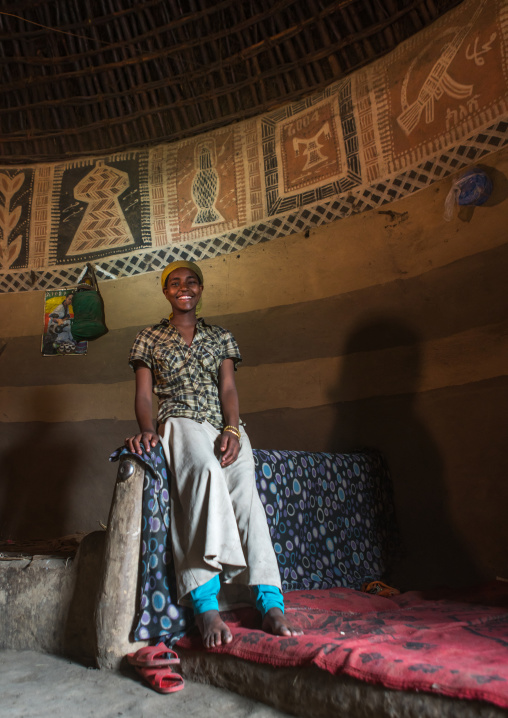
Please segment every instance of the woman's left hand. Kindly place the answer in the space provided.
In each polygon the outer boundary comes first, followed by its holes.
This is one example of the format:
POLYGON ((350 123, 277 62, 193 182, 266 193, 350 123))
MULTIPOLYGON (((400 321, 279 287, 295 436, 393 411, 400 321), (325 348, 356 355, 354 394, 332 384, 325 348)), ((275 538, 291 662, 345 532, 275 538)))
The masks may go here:
POLYGON ((234 463, 238 457, 240 450, 240 441, 232 432, 224 431, 221 436, 220 447, 220 451, 222 455, 221 462, 221 466, 224 468, 234 463))

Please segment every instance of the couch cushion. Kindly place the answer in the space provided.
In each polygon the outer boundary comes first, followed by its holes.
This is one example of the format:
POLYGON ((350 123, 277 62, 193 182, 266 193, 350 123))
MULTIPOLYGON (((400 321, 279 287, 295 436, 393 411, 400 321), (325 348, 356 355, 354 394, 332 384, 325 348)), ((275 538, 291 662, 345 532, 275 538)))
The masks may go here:
POLYGON ((390 476, 385 461, 379 452, 371 450, 348 454, 317 453, 255 449, 254 453, 258 491, 265 509, 272 539, 280 569, 283 590, 319 589, 342 586, 360 589, 363 582, 381 578, 386 572, 397 545, 397 534, 390 476))

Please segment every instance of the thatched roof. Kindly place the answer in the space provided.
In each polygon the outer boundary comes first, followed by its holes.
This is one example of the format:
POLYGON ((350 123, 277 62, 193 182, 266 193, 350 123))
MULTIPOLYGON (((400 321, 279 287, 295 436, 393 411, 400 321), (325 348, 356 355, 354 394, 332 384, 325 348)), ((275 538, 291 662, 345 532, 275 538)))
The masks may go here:
POLYGON ((0 6, 1 59, 0 140, 2 164, 18 164, 64 159, 91 154, 100 154, 167 141, 174 141, 256 115, 315 91, 381 56, 455 5, 461 0, 214 0, 9 0, 0 6))

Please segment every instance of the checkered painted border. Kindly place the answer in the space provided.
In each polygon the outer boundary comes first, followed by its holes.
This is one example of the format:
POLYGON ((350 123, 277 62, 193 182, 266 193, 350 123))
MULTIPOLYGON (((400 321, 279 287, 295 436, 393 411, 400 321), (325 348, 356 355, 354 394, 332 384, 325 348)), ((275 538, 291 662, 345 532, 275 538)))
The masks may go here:
MULTIPOLYGON (((411 169, 373 186, 352 188, 347 195, 338 196, 333 200, 259 222, 251 226, 191 244, 168 246, 148 251, 140 250, 135 253, 119 257, 110 257, 94 264, 99 280, 133 276, 150 271, 159 271, 169 262, 177 260, 199 261, 241 250, 249 246, 292 234, 306 231, 361 212, 376 208, 411 194, 477 161, 486 155, 502 148, 508 143, 508 120, 504 120, 474 135, 462 144, 411 169)), ((31 271, 7 274, 0 277, 0 293, 53 289, 74 285, 83 269, 83 263, 38 273, 31 271)))

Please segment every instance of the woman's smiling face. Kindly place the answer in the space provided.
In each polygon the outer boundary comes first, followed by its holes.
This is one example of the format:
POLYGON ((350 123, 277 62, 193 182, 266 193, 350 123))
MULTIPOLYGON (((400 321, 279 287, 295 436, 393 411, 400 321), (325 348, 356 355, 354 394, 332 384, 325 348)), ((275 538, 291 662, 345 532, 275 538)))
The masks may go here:
POLYGON ((183 267, 174 270, 167 278, 164 290, 164 294, 170 303, 174 313, 186 313, 195 309, 202 295, 203 287, 200 283, 198 276, 191 270, 183 267))

